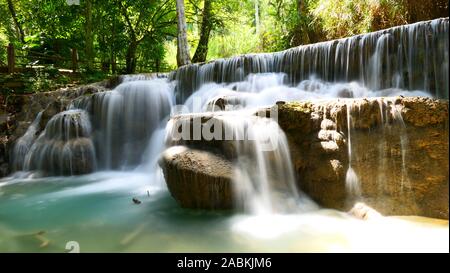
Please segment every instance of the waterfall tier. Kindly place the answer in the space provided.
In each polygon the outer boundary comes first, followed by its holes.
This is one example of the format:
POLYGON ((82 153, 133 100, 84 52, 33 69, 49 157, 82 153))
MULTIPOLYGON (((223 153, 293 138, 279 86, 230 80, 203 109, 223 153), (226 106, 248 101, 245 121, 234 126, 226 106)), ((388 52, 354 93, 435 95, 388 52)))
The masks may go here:
POLYGON ((104 169, 112 169, 133 167, 141 163, 144 152, 153 133, 159 126, 163 119, 169 115, 173 102, 172 86, 164 79, 142 80, 138 77, 135 81, 133 77, 121 84, 111 91, 98 93, 94 95, 90 103, 80 103, 86 106, 91 111, 92 121, 95 131, 95 143, 98 153, 100 167, 104 169))
POLYGON ((449 18, 443 18, 430 21, 416 23, 337 40, 302 46, 275 53, 261 54, 249 54, 226 59, 220 59, 207 63, 188 65, 180 68, 170 74, 169 78, 177 81, 177 102, 183 102, 195 91, 208 82, 224 83, 241 82, 251 73, 265 73, 270 72, 283 73, 287 76, 285 80, 292 87, 305 80, 316 78, 326 82, 348 82, 355 81, 371 90, 381 90, 391 88, 398 88, 406 90, 421 90, 429 93, 439 98, 448 98, 449 88, 448 74, 449 18))
POLYGON ((47 175, 78 175, 93 172, 96 168, 96 160, 95 149, 91 137, 92 130, 88 114, 82 110, 69 110, 60 113, 52 117, 48 122, 44 130, 34 142, 25 157, 24 170, 29 171, 40 171, 47 175))

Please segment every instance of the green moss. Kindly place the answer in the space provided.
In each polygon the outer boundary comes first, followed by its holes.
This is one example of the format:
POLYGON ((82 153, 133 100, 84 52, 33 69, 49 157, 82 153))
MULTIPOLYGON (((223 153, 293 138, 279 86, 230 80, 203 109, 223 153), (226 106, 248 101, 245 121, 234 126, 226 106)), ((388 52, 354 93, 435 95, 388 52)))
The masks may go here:
POLYGON ((290 102, 286 104, 285 104, 280 107, 283 111, 292 112, 301 112, 307 114, 308 114, 314 111, 313 110, 312 108, 313 106, 311 102, 290 102))

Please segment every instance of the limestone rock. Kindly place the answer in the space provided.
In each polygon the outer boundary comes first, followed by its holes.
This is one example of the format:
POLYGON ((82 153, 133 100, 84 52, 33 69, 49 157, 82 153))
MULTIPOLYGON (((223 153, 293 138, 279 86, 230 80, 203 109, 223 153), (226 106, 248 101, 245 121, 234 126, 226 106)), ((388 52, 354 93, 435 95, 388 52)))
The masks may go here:
POLYGON ((352 166, 358 177, 362 192, 360 199, 381 213, 388 215, 417 215, 448 219, 448 191, 449 173, 448 150, 448 101, 421 97, 395 97, 393 98, 343 99, 315 102, 294 102, 279 106, 278 120, 281 128, 285 131, 288 138, 295 169, 300 188, 321 205, 338 209, 349 210, 358 198, 350 196, 345 187, 345 173, 349 166, 348 116, 351 118, 351 136, 352 166))
POLYGON ((353 216, 362 220, 371 220, 376 219, 382 217, 382 215, 374 209, 361 202, 357 202, 353 207, 348 213, 353 216))
POLYGON ((325 118, 324 118, 321 123, 321 128, 324 130, 336 130, 336 123, 333 121, 329 119, 325 118))
POLYGON ((174 146, 165 150, 160 159, 159 163, 163 170, 167 185, 171 194, 174 198, 181 206, 186 208, 209 209, 231 209, 233 206, 233 195, 232 191, 233 169, 232 163, 220 156, 210 152, 187 148, 184 146, 174 146))

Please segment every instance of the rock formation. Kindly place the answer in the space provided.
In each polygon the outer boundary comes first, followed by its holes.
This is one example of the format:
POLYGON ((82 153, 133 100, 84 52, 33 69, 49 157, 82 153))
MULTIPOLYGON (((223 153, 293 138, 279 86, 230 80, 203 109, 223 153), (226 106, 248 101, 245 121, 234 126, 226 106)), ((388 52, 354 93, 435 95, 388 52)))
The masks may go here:
POLYGON ((189 149, 183 146, 173 146, 165 151, 160 159, 160 163, 167 181, 171 181, 167 185, 172 195, 181 206, 186 208, 207 209, 231 209, 233 206, 233 195, 232 188, 233 168, 231 162, 225 159, 221 155, 216 155, 210 152, 193 149, 189 149))
MULTIPOLYGON (((298 186, 321 206, 349 211, 355 202, 361 201, 385 215, 418 215, 448 219, 448 101, 419 97, 394 97, 392 98, 346 99, 285 103, 277 103, 279 125, 285 132, 288 138, 298 186), (348 191, 349 169, 358 188, 357 192, 348 191)), ((183 201, 194 195, 203 208, 211 207, 220 208, 222 203, 210 199, 211 195, 200 201, 202 194, 210 192, 215 184, 202 180, 203 187, 199 192, 199 182, 192 176, 172 174, 174 164, 161 164, 165 170, 166 180, 173 197, 185 207, 201 207, 193 202, 183 201), (192 187, 186 186, 192 183, 192 187)), ((177 141, 173 143, 222 154, 229 162, 219 161, 229 167, 234 158, 233 146, 227 141, 207 141, 203 137, 197 140, 177 141)), ((198 162, 195 153, 183 152, 182 174, 193 173, 205 180, 216 181, 220 177, 225 180, 230 180, 231 171, 222 177, 220 168, 212 169, 198 168, 196 164, 186 164, 191 161, 198 162)), ((172 118, 180 124, 185 123, 190 127, 194 127, 192 114, 172 118)), ((210 113, 201 117, 200 127, 206 126, 207 121, 215 120, 220 125, 220 119, 210 113)), ((225 196, 215 196, 222 201, 225 196)))
POLYGON ((284 129, 287 135, 300 188, 320 204, 326 207, 348 210, 359 199, 384 214, 391 215, 420 215, 439 218, 448 218, 448 101, 417 97, 409 98, 397 98, 338 100, 323 101, 319 103, 311 102, 288 103, 279 107, 278 117, 280 126, 284 129), (349 167, 349 145, 351 145, 351 157, 352 167, 357 175, 361 191, 360 196, 351 196, 346 188, 346 172, 349 167), (349 142, 348 131, 351 137, 349 142), (346 116, 349 109, 350 115, 346 116))
POLYGON ((16 141, 25 134, 30 125, 41 110, 42 114, 36 133, 36 137, 42 132, 51 118, 60 112, 68 108, 71 103, 83 100, 85 98, 89 98, 91 94, 108 90, 106 86, 111 84, 109 80, 104 82, 76 87, 61 88, 55 91, 47 92, 42 92, 29 95, 12 95, 5 99, 1 115, 0 124, 0 178, 9 174, 15 169, 12 165, 13 161, 12 155, 16 141))

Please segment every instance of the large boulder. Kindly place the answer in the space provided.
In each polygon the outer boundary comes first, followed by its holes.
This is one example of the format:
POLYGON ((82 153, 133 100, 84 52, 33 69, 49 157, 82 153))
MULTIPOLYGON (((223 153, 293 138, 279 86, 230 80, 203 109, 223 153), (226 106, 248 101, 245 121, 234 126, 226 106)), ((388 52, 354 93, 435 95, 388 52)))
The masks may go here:
POLYGON ((209 209, 231 209, 233 206, 233 195, 232 190, 233 168, 232 163, 221 156, 205 151, 190 149, 184 146, 174 146, 164 151, 159 162, 163 170, 167 185, 171 194, 174 198, 181 206, 186 208, 209 209))

